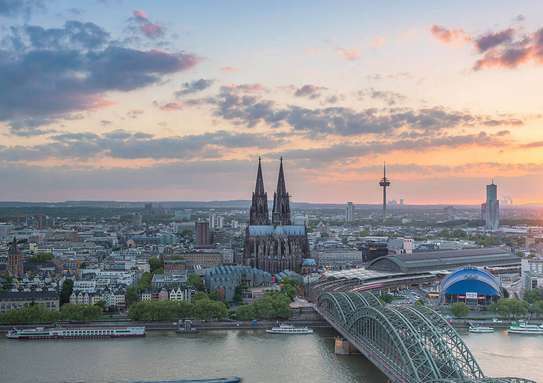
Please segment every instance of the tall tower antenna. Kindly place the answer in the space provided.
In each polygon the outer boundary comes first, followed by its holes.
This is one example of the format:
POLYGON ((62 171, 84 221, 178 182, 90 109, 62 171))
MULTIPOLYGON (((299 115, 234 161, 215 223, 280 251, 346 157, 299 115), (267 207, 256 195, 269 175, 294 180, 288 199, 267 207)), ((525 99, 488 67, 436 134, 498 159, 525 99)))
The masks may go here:
POLYGON ((387 197, 386 190, 390 185, 390 181, 386 176, 386 164, 384 161, 383 172, 383 177, 380 181, 379 184, 383 189, 383 207, 382 205, 383 211, 383 222, 385 221, 386 217, 386 211, 387 197))

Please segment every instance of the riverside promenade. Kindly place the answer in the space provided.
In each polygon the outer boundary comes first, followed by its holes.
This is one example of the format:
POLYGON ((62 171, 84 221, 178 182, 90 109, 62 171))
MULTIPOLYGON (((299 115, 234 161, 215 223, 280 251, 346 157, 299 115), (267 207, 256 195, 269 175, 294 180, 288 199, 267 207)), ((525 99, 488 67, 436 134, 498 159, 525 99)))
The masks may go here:
MULTIPOLYGON (((51 327, 55 326, 64 327, 94 327, 98 328, 103 327, 132 326, 145 326, 147 331, 176 331, 178 328, 178 323, 173 321, 132 321, 128 320, 109 320, 87 321, 63 321, 55 323, 41 323, 13 325, 0 325, 0 333, 5 333, 14 327, 19 328, 51 327)), ((192 327, 199 331, 228 330, 238 330, 265 329, 270 328, 280 323, 290 324, 296 326, 307 326, 313 328, 332 328, 325 320, 288 320, 284 321, 274 320, 244 321, 236 321, 232 320, 224 321, 210 321, 192 320, 192 327)))

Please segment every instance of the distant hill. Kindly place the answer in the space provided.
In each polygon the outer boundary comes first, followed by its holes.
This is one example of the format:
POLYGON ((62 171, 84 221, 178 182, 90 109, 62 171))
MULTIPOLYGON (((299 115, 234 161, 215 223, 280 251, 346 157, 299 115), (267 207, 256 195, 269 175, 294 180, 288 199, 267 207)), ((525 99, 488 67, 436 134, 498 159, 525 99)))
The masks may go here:
MULTIPOLYGON (((84 207, 107 208, 130 208, 132 209, 143 208, 146 203, 153 203, 153 206, 159 206, 165 208, 181 209, 186 208, 233 208, 246 209, 250 207, 251 200, 227 200, 225 201, 138 201, 134 202, 120 201, 75 201, 53 202, 30 202, 12 201, 0 202, 0 208, 49 207, 84 207)), ((302 202, 293 202, 292 207, 296 209, 343 209, 345 204, 322 203, 302 202)), ((405 205, 400 208, 407 209, 437 209, 452 205, 405 205)), ((382 206, 379 204, 355 204, 357 209, 377 209, 382 206)), ((454 205, 455 207, 468 208, 479 208, 479 205, 454 205)), ((396 209, 401 207, 397 206, 389 206, 389 209, 396 209)), ((273 201, 269 201, 270 208, 273 201)))

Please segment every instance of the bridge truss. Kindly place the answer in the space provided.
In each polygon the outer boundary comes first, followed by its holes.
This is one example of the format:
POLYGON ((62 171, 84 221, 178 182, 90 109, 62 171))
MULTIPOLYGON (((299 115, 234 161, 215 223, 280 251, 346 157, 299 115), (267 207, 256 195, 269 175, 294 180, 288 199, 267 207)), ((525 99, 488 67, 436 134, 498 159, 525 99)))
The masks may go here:
POLYGON ((393 383, 469 383, 473 382, 518 383, 536 383, 532 381, 520 378, 489 378, 485 376, 477 362, 455 329, 438 313, 428 307, 412 305, 384 305, 378 297, 371 292, 326 292, 319 295, 316 307, 318 312, 346 339, 382 371, 393 383))

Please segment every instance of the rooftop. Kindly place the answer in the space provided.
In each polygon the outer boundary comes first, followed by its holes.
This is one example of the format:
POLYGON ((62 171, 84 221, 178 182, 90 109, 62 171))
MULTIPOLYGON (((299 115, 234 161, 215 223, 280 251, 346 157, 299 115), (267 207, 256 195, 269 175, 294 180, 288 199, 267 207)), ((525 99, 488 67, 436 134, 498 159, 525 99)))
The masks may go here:
POLYGON ((425 271, 450 270, 465 266, 489 266, 520 265, 521 259, 517 256, 507 247, 494 247, 488 248, 436 251, 399 255, 391 255, 380 257, 370 262, 367 266, 368 269, 378 271, 409 273, 425 271))
POLYGON ((304 236, 306 233, 305 226, 301 225, 280 225, 276 226, 270 225, 251 225, 248 227, 249 235, 254 236, 284 235, 291 236, 304 236))

